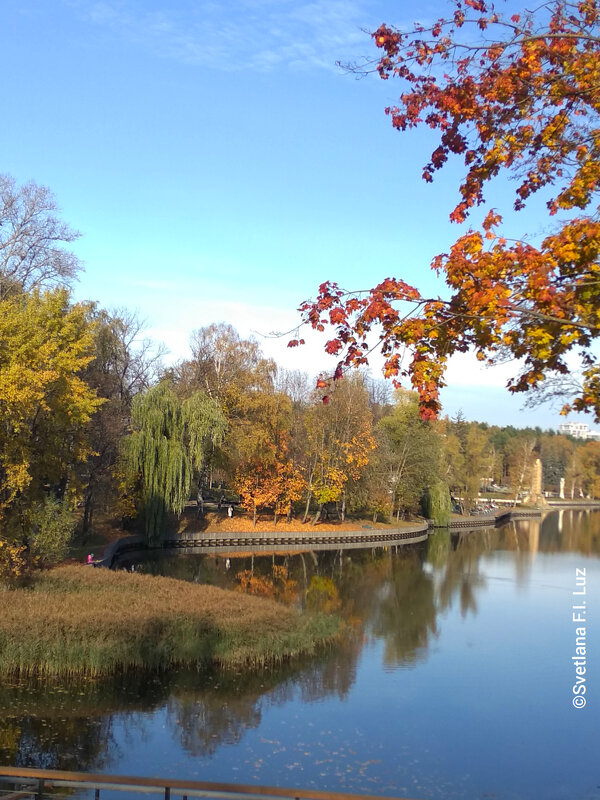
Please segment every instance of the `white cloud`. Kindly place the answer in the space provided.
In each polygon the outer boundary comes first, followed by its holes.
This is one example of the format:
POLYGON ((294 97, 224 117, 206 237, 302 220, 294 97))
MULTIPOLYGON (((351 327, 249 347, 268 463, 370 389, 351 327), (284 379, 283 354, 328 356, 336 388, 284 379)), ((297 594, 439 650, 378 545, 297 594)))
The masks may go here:
POLYGON ((446 376, 446 384, 453 386, 498 387, 505 387, 508 380, 519 372, 518 362, 512 361, 489 367, 483 362, 478 361, 473 352, 455 354, 449 361, 446 376))
POLYGON ((126 39, 162 57, 190 64, 225 70, 269 70, 282 65, 334 68, 336 59, 353 58, 362 50, 369 51, 370 44, 363 30, 382 22, 374 17, 365 0, 317 0, 313 2, 296 2, 292 0, 241 0, 223 4, 211 2, 163 4, 159 9, 149 10, 144 0, 63 0, 91 23, 108 29, 115 35, 126 39))
POLYGON ((185 298, 177 296, 176 313, 167 298, 149 314, 146 335, 158 342, 163 342, 169 350, 167 361, 173 363, 190 356, 189 342, 192 331, 215 322, 225 322, 233 325, 243 338, 252 336, 258 340, 265 356, 274 359, 279 366, 287 369, 304 371, 313 376, 322 371, 334 371, 336 360, 325 353, 323 349, 325 339, 303 329, 301 336, 308 342, 302 346, 291 348, 287 346, 289 340, 295 338, 293 330, 300 320, 297 313, 272 307, 251 305, 239 301, 217 300, 206 300, 191 293, 185 298), (277 331, 283 335, 274 336, 277 331))

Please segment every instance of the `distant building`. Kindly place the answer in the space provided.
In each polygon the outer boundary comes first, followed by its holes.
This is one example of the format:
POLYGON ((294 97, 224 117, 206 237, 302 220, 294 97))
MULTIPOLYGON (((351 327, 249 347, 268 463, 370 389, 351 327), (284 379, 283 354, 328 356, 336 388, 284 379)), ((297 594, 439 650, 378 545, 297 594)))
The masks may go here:
POLYGON ((572 437, 583 440, 596 440, 600 441, 600 432, 590 430, 589 426, 584 423, 569 422, 560 424, 558 430, 559 434, 572 436, 572 437))

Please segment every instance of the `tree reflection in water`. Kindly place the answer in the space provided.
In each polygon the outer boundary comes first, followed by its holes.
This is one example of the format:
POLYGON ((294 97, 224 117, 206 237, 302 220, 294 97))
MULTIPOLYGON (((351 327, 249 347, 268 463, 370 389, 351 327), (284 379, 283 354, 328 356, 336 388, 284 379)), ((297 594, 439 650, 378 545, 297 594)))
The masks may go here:
POLYGON ((264 709, 271 706, 284 705, 297 696, 304 702, 313 702, 331 695, 343 698, 351 687, 355 677, 356 661, 362 645, 359 637, 351 637, 341 647, 301 664, 285 665, 276 669, 250 673, 213 672, 205 674, 187 673, 177 681, 167 703, 167 723, 174 738, 179 740, 183 749, 192 756, 211 756, 222 744, 234 744, 240 741, 247 730, 257 728, 261 722, 264 709))
MULTIPOLYGON (((352 634, 344 642, 317 657, 251 673, 227 673, 217 670, 181 671, 165 674, 131 674, 110 680, 61 682, 22 680, 0 684, 0 761, 6 764, 61 769, 108 771, 123 758, 119 750, 144 739, 155 725, 151 711, 164 710, 171 739, 188 754, 210 758, 222 745, 240 743, 247 732, 260 726, 269 708, 295 701, 309 703, 330 697, 346 700, 356 679, 358 660, 365 641, 381 640, 385 666, 414 666, 425 659, 441 625, 438 615, 455 606, 463 616, 476 615, 481 593, 489 590, 484 577, 486 560, 494 557, 493 551, 509 551, 517 583, 524 580, 538 552, 577 551, 583 553, 598 552, 600 545, 598 518, 567 510, 540 520, 522 520, 503 527, 472 532, 435 531, 424 543, 402 547, 295 554, 266 558, 262 567, 257 556, 254 569, 269 571, 273 563, 285 564, 300 588, 308 589, 314 576, 321 578, 320 586, 332 581, 339 611, 352 634), (117 717, 119 736, 114 733, 117 717)), ((249 566, 249 559, 233 558, 230 571, 221 559, 198 556, 171 559, 180 577, 233 586, 236 572, 249 566)))
POLYGON ((419 553, 412 553, 404 557, 395 556, 391 561, 389 575, 380 594, 380 602, 373 623, 373 633, 384 639, 384 661, 386 665, 411 665, 425 658, 431 636, 437 634, 433 579, 423 571, 419 553))
POLYGON ((488 530, 480 531, 475 534, 466 532, 454 533, 443 530, 434 533, 428 540, 428 561, 434 568, 436 603, 437 611, 441 612, 452 606, 454 599, 458 597, 461 615, 465 617, 469 612, 477 614, 476 589, 485 589, 486 583, 480 572, 480 559, 482 554, 491 550, 494 545, 494 532, 488 530))
POLYGON ((115 757, 112 715, 89 716, 91 708, 97 709, 95 703, 73 701, 74 684, 20 680, 0 685, 0 707, 3 711, 0 721, 0 763, 17 766, 69 770, 103 769, 115 757))

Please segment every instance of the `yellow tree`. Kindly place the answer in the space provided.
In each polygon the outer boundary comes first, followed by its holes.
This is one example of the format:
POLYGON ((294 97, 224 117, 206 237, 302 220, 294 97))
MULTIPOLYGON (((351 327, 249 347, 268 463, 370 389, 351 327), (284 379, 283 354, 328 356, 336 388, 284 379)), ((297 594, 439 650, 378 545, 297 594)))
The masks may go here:
POLYGON ((317 503, 317 509, 313 524, 319 520, 327 503, 339 503, 340 517, 344 519, 348 492, 358 479, 369 462, 370 453, 376 447, 372 432, 372 415, 370 410, 368 393, 361 375, 353 375, 339 382, 328 403, 315 403, 305 416, 307 446, 305 471, 307 484, 307 494, 304 521, 308 518, 311 499, 317 503))
POLYGON ((232 452, 229 457, 237 463, 234 480, 235 487, 240 496, 242 506, 253 514, 253 525, 261 508, 273 509, 275 523, 278 516, 284 513, 291 519, 293 503, 300 499, 305 485, 304 479, 290 452, 291 401, 287 396, 279 393, 258 393, 249 398, 248 413, 244 419, 237 419, 238 439, 232 442, 232 452))
POLYGON ((524 435, 520 435, 510 439, 507 443, 505 450, 505 456, 507 461, 508 473, 508 483, 514 493, 514 499, 515 505, 523 491, 529 489, 536 455, 536 449, 537 443, 535 439, 530 436, 524 435))
POLYGON ((596 498, 600 498, 600 442, 596 441, 592 441, 587 443, 581 448, 580 457, 582 462, 583 482, 583 492, 587 497, 596 498))
POLYGON ((0 518, 11 520, 11 529, 19 529, 32 506, 50 495, 60 499, 70 490, 74 490, 75 466, 90 454, 86 425, 102 402, 81 378, 82 372, 93 356, 93 339, 88 306, 81 304, 70 305, 68 290, 58 289, 42 293, 36 290, 28 294, 12 292, 0 300, 0 485, 0 518))
POLYGON ((306 482, 300 470, 294 463, 293 459, 288 458, 277 465, 277 476, 275 510, 275 522, 277 522, 277 516, 286 514, 288 523, 291 521, 293 508, 293 504, 302 498, 306 486, 306 482))
POLYGON ((565 480, 567 497, 573 498, 586 496, 596 498, 600 497, 600 442, 593 441, 580 444, 574 449, 565 472, 565 480))
MULTIPOLYGON (((178 395, 185 397, 198 389, 220 404, 227 418, 228 430, 220 446, 214 450, 211 460, 209 482, 212 487, 215 471, 220 479, 233 477, 264 451, 268 451, 277 438, 275 431, 288 412, 285 407, 290 402, 274 390, 275 363, 264 358, 257 342, 252 339, 242 339, 233 326, 222 323, 207 326, 194 332, 192 336, 192 359, 184 362, 175 369, 173 377, 178 395)), ((281 429, 286 430, 286 422, 281 429)))

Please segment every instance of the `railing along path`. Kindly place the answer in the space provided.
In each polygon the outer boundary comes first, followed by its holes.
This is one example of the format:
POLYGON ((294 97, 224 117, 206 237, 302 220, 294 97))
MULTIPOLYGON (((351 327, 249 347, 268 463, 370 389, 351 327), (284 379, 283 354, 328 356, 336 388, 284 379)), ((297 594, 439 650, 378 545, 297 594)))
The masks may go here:
MULTIPOLYGON (((381 796, 317 791, 265 786, 253 786, 224 783, 189 781, 167 778, 150 778, 9 767, 0 767, 0 785, 7 786, 7 793, 0 793, 3 800, 39 800, 73 795, 68 791, 61 796, 60 790, 80 789, 94 792, 94 800, 100 800, 100 791, 113 791, 157 795, 166 800, 176 796, 186 800, 190 797, 200 797, 230 800, 263 800, 268 797, 277 800, 385 800, 381 796)), ((386 800, 411 800, 399 797, 386 800)))

